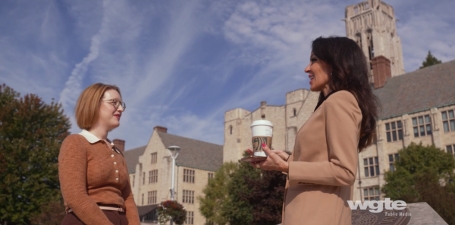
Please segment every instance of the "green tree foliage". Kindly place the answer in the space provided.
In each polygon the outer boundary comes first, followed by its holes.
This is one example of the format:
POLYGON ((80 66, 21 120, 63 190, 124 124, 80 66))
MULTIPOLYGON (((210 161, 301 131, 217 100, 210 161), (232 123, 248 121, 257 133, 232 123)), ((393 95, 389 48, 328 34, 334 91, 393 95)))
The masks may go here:
POLYGON ((421 202, 426 202, 442 217, 450 224, 455 224, 455 193, 455 161, 453 155, 433 146, 424 146, 420 144, 411 143, 409 146, 399 151, 399 159, 395 164, 395 171, 389 171, 385 173, 385 181, 387 182, 382 189, 386 196, 394 200, 402 200, 408 203, 421 202))
POLYGON ((200 202, 200 210, 202 214, 206 219, 219 225, 223 225, 229 223, 228 219, 223 214, 221 210, 225 208, 225 204, 229 201, 228 194, 228 185, 230 181, 231 174, 238 169, 238 163, 229 162, 223 164, 221 168, 217 170, 215 174, 213 179, 209 180, 208 185, 203 189, 204 197, 199 196, 198 199, 200 202))
POLYGON ((214 179, 212 179, 204 190, 205 197, 199 197, 201 204, 200 210, 207 220, 220 225, 228 224, 235 225, 242 225, 246 224, 250 225, 261 224, 259 225, 277 224, 281 223, 281 213, 283 201, 285 179, 285 175, 279 172, 269 171, 262 171, 252 167, 249 163, 234 163, 230 162, 223 165, 215 174, 214 179))
POLYGON ((249 184, 259 180, 261 175, 258 169, 253 168, 249 163, 240 163, 238 170, 234 171, 231 176, 231 179, 228 185, 228 193, 229 201, 225 205, 223 212, 224 216, 229 219, 229 225, 240 225, 253 224, 253 219, 254 205, 249 202, 249 200, 254 191, 249 184))
POLYGON ((442 63, 441 60, 439 60, 431 54, 431 52, 429 51, 426 58, 424 62, 422 62, 422 66, 418 69, 420 69, 434 65, 442 63))
POLYGON ((40 217, 43 210, 52 203, 61 201, 57 168, 59 148, 63 140, 69 133, 70 123, 68 118, 64 115, 60 105, 53 102, 49 104, 44 103, 37 95, 29 94, 22 96, 4 84, 0 88, 0 203, 0 223, 15 224, 31 224, 31 219, 40 217))

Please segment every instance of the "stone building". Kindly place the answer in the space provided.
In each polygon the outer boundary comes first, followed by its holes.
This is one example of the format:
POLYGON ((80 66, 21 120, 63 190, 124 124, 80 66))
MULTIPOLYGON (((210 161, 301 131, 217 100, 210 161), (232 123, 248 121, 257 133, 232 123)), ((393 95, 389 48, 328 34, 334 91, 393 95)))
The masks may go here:
POLYGON ((171 199, 170 193, 171 181, 172 160, 170 153, 167 149, 170 146, 179 146, 181 150, 176 160, 175 175, 175 199, 184 206, 187 211, 187 220, 185 224, 204 224, 206 221, 199 211, 199 205, 198 196, 203 196, 202 190, 207 184, 209 179, 213 178, 214 173, 222 164, 222 146, 197 140, 187 138, 167 133, 167 128, 158 126, 155 127, 151 137, 147 145, 126 151, 124 153, 130 175, 130 179, 133 193, 143 224, 157 224, 156 209, 160 202, 171 199))
MULTIPOLYGON (((388 73, 386 79, 391 76, 397 76, 405 73, 404 68, 402 49, 401 42, 396 30, 396 20, 393 7, 379 0, 368 0, 357 4, 346 7, 345 13, 346 35, 349 38, 357 42, 363 50, 370 67, 372 75, 382 72, 375 70, 375 65, 380 64, 384 66, 389 66, 390 73, 388 73)), ((379 81, 374 80, 374 76, 370 76, 370 82, 375 84, 379 81)), ((384 78, 382 76, 375 78, 384 78)))
MULTIPOLYGON (((388 79, 381 84, 381 88, 374 89, 374 93, 379 99, 382 105, 377 126, 377 142, 363 151, 359 155, 357 177, 354 187, 354 200, 377 199, 383 197, 379 190, 384 184, 384 172, 393 169, 393 162, 399 157, 397 153, 402 148, 407 146, 412 142, 433 145, 455 155, 455 60, 429 67, 388 79)), ((309 117, 314 110, 319 94, 302 89, 286 93, 286 105, 270 106, 262 101, 260 107, 251 112, 240 108, 230 110, 225 113, 225 140, 223 148, 223 161, 236 161, 240 159, 244 150, 251 147, 251 132, 250 125, 252 121, 263 118, 271 121, 274 125, 272 147, 292 152, 297 131, 309 117)))

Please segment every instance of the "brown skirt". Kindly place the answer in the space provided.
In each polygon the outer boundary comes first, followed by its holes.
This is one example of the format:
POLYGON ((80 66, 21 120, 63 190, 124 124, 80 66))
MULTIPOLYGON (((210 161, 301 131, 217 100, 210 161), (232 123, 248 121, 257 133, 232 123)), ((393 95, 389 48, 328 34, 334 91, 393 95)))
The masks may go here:
MULTIPOLYGON (((128 221, 126 217, 125 213, 115 211, 107 210, 103 210, 104 213, 111 222, 115 225, 128 225, 128 221)), ((62 225, 86 225, 72 212, 67 214, 66 214, 61 224, 62 225)))

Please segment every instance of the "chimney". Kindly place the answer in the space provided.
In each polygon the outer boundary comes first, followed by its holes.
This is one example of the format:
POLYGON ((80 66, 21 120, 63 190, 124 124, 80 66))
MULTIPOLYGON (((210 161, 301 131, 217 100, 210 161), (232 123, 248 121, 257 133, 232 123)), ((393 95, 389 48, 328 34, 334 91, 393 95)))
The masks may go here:
POLYGON ((155 130, 159 132, 167 133, 167 128, 162 126, 155 126, 154 129, 155 130))
POLYGON ((267 102, 265 101, 261 101, 261 106, 260 104, 261 112, 261 119, 265 119, 265 109, 267 105, 267 102))
POLYGON ((115 147, 116 147, 122 152, 126 151, 125 150, 125 141, 120 139, 114 139, 113 142, 115 147))
POLYGON ((385 57, 381 55, 376 57, 375 57, 371 60, 373 72, 374 83, 374 87, 375 89, 383 87, 387 80, 387 79, 391 77, 391 64, 390 60, 385 57))

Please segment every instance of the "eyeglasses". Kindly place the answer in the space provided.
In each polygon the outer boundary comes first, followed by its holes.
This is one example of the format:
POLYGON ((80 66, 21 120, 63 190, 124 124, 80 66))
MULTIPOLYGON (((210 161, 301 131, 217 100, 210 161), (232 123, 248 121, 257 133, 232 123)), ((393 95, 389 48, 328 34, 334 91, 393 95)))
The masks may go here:
POLYGON ((127 109, 126 108, 126 104, 123 102, 117 99, 109 99, 105 100, 102 100, 111 104, 112 104, 117 110, 119 106, 122 106, 123 110, 127 109))

